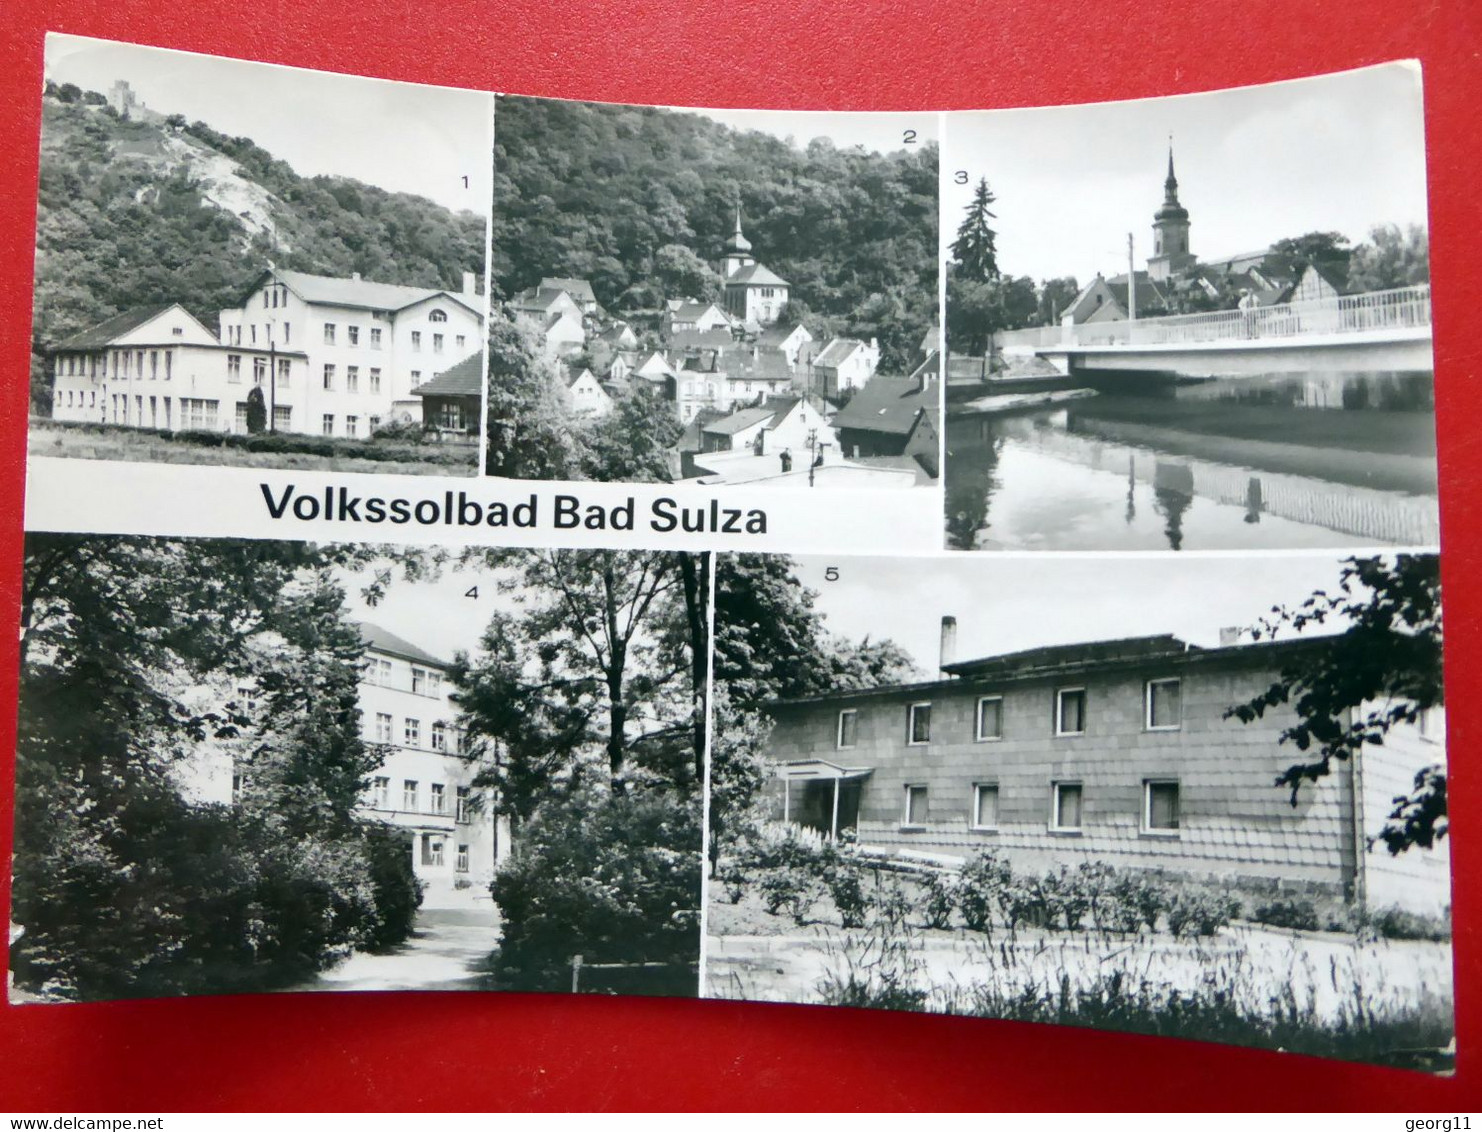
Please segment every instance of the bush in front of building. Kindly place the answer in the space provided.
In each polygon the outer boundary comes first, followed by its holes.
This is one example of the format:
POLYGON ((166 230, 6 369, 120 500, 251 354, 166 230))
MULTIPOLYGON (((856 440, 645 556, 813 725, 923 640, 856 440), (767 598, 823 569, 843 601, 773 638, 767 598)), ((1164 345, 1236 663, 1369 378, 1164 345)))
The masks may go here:
POLYGON ((701 879, 701 843, 699 807, 659 790, 609 794, 590 790, 544 801, 523 827, 512 857, 497 872, 490 889, 502 917, 502 935, 493 963, 496 981, 502 989, 538 991, 570 990, 574 957, 580 955, 584 964, 663 964, 649 977, 636 970, 625 987, 642 994, 633 981, 647 979, 648 993, 697 993, 697 983, 689 974, 699 953, 699 915, 701 879))
POLYGON ((1166 913, 1169 932, 1175 937, 1212 936, 1228 925, 1241 908, 1238 901, 1221 892, 1184 888, 1174 893, 1166 913))
POLYGON ((355 948, 399 942, 411 931, 400 911, 417 891, 381 865, 390 849, 379 831, 356 826, 338 836, 284 836, 281 828, 224 806, 191 804, 169 789, 141 791, 110 822, 98 823, 54 810, 57 825, 40 854, 17 854, 14 915, 26 930, 11 950, 16 984, 42 994, 79 1000, 251 991, 288 985, 328 966, 355 948))
POLYGON ((411 935, 416 914, 422 902, 424 885, 416 876, 413 864, 413 833, 386 825, 376 824, 368 827, 365 833, 365 855, 375 908, 375 916, 366 933, 366 946, 370 949, 386 949, 402 942, 411 935))
POLYGON ((1427 915, 1406 910, 1395 905, 1366 913, 1361 919, 1361 930, 1366 929, 1381 938, 1396 940, 1419 940, 1437 942, 1449 941, 1453 935, 1449 912, 1443 916, 1427 915))
POLYGON ((1249 916, 1252 921, 1273 927, 1314 931, 1320 928, 1318 912, 1312 901, 1286 897, 1279 898, 1259 904, 1249 916))
POLYGON ((805 866, 793 865, 782 865, 765 870, 761 875, 758 886, 765 909, 772 915, 786 913, 800 926, 807 922, 807 917, 820 893, 822 878, 817 872, 805 866))
POLYGON ((922 909, 927 927, 940 930, 950 929, 958 903, 957 883, 954 878, 940 872, 928 872, 922 880, 922 909))

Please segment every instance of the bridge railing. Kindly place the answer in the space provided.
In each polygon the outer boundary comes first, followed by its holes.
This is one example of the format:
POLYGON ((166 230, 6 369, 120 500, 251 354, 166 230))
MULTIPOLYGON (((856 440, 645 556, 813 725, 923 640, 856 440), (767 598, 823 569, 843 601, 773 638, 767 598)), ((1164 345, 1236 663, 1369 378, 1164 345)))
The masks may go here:
POLYGON ((1428 284, 1250 309, 1033 328, 1002 333, 998 342, 1000 348, 1023 347, 1039 348, 1194 343, 1307 337, 1427 327, 1432 319, 1428 284))

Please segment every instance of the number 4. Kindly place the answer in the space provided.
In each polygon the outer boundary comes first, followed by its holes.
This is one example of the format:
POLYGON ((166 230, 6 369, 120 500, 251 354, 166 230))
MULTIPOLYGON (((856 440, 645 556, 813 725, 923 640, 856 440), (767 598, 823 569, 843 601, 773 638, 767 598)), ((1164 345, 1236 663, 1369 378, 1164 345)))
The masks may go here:
POLYGON ((479 595, 478 585, 474 585, 468 589, 463 596, 469 598, 477 599, 479 595))

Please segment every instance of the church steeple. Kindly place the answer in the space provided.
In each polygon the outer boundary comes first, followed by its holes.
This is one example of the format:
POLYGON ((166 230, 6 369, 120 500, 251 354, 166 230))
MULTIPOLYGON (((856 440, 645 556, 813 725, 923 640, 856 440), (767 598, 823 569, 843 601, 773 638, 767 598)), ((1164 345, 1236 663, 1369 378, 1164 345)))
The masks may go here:
POLYGON ((1155 212, 1153 226, 1154 255, 1148 259, 1148 273, 1153 279, 1163 280, 1198 261, 1189 251, 1189 212, 1180 203, 1178 195, 1178 181, 1175 174, 1172 141, 1170 137, 1167 172, 1164 184, 1165 194, 1161 207, 1155 212))
POLYGON ((722 259, 722 275, 728 277, 744 267, 755 262, 751 252, 752 245, 743 234, 742 227, 741 207, 738 200, 736 208, 735 229, 734 233, 726 242, 722 259))

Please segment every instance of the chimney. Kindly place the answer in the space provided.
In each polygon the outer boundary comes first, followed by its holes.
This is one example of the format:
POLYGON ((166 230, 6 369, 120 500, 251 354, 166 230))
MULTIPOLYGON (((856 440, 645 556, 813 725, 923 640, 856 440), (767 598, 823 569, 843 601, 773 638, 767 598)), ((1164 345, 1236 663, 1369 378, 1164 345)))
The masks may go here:
POLYGON ((471 297, 476 294, 475 283, 475 276, 473 272, 466 271, 462 273, 462 295, 471 297))
POLYGON ((1226 626, 1219 629, 1219 643, 1221 647, 1230 647, 1238 644, 1243 631, 1240 626, 1226 626))
POLYGON ((947 675, 946 668, 955 661, 957 630, 957 619, 953 616, 942 616, 941 621, 939 658, 939 666, 943 676, 947 675))

